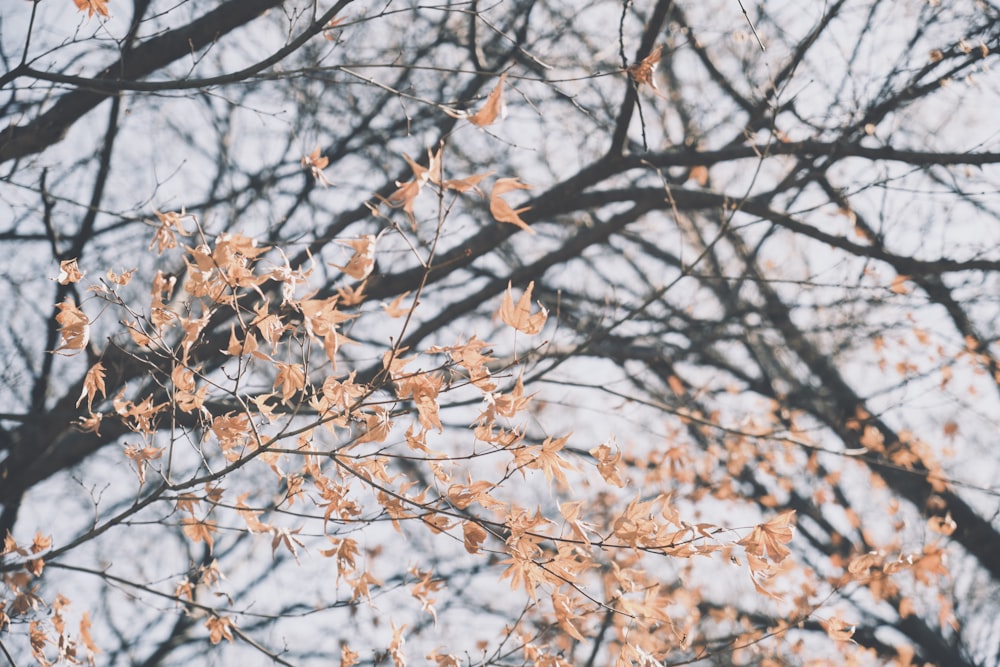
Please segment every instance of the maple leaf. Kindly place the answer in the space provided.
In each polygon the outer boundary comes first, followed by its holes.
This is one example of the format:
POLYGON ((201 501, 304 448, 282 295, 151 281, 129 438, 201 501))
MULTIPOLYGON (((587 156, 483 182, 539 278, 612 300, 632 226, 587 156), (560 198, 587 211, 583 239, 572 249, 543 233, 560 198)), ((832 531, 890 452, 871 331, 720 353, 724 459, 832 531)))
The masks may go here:
POLYGON ((55 305, 59 310, 55 317, 56 321, 60 326, 60 335, 64 343, 53 351, 58 353, 62 350, 70 350, 65 355, 72 355, 84 349, 88 345, 90 335, 89 318, 68 298, 63 302, 55 305))
POLYGON ((149 250, 156 246, 158 254, 162 254, 164 250, 171 249, 177 247, 177 234, 184 236, 191 235, 179 224, 187 215, 183 208, 180 213, 172 212, 162 213, 154 208, 154 213, 159 221, 159 225, 149 246, 149 250))
POLYGON ((92 402, 98 391, 102 395, 106 397, 105 377, 105 368, 102 363, 96 362, 88 371, 85 376, 83 389, 75 407, 79 407, 84 398, 87 397, 87 406, 88 412, 92 412, 92 402))
POLYGON ((185 535, 194 542, 205 542, 211 552, 214 543, 213 534, 216 530, 215 526, 204 521, 199 520, 193 517, 185 517, 181 519, 182 529, 185 535))
POLYGON ((60 261, 60 272, 55 280, 61 285, 66 285, 78 282, 85 276, 85 272, 81 272, 77 264, 77 259, 72 259, 60 261))
POLYGON ((163 453, 163 448, 158 448, 150 446, 145 447, 127 446, 125 452, 126 457, 132 460, 135 464, 140 484, 144 484, 146 477, 146 469, 148 461, 159 459, 163 453))
POLYGON ((79 11, 88 11, 88 20, 96 13, 101 16, 108 17, 110 16, 110 12, 107 6, 107 0, 74 0, 75 5, 79 11))
POLYGON ((512 285, 509 281, 508 289, 505 293, 498 315, 502 321, 517 330, 529 335, 533 335, 540 332, 547 318, 548 310, 539 304, 540 312, 531 315, 531 297, 535 281, 531 281, 515 306, 512 295, 512 285))
POLYGON ((292 555, 297 563, 299 562, 297 546, 305 546, 303 542, 294 536, 301 532, 301 528, 294 529, 282 528, 272 528, 273 537, 272 542, 272 557, 275 555, 278 547, 283 544, 292 555))
POLYGON ((610 445, 603 444, 590 450, 589 453, 594 457, 597 462, 598 471, 604 480, 609 483, 621 488, 625 486, 625 482, 621 479, 618 468, 623 456, 620 450, 613 454, 610 445))
POLYGON ((507 77, 507 73, 503 73, 493 90, 490 92, 484 105, 479 111, 467 117, 470 122, 480 127, 487 126, 493 123, 499 115, 505 115, 505 106, 503 102, 503 85, 507 77))
POLYGON ((785 545, 792 540, 795 510, 789 510, 778 515, 765 523, 755 526, 751 534, 736 543, 746 548, 747 553, 762 559, 768 559, 775 563, 779 563, 790 554, 790 550, 785 545))
POLYGON ((441 185, 446 189, 450 189, 462 192, 474 191, 482 195, 481 191, 477 185, 485 178, 493 174, 493 171, 490 171, 458 179, 453 179, 445 180, 441 185))
POLYGON ((341 662, 340 667, 352 667, 357 664, 360 658, 360 654, 350 649, 346 643, 341 645, 341 656, 340 658, 341 662))
POLYGON ((277 362, 276 365, 278 371, 273 384, 275 388, 281 387, 282 402, 287 403, 289 399, 304 388, 306 381, 304 367, 300 364, 288 364, 277 362))
POLYGON ((336 243, 353 248, 354 253, 346 265, 342 266, 334 264, 331 265, 341 270, 349 276, 358 280, 363 280, 369 276, 374 268, 376 236, 369 234, 361 238, 352 240, 340 240, 336 243))
POLYGON ((389 304, 382 304, 382 306, 388 316, 392 318, 398 318, 407 314, 410 309, 401 307, 402 302, 410 293, 410 291, 406 291, 399 295, 389 304))
POLYGON ((465 119, 479 127, 484 127, 493 124, 498 116, 503 117, 506 111, 503 99, 503 86, 508 73, 503 73, 494 88, 489 94, 486 101, 480 110, 471 114, 466 111, 460 111, 444 107, 444 112, 454 118, 465 119))
POLYGON ((393 633, 392 639, 388 647, 388 652, 394 662, 395 667, 406 667, 406 658, 402 651, 405 640, 402 633, 408 625, 404 624, 397 628, 394 622, 390 621, 393 633))
POLYGON ((233 635, 232 630, 235 626, 233 622, 228 617, 212 615, 206 620, 205 625, 209 630, 210 634, 210 640, 213 645, 220 643, 224 639, 233 642, 233 635))
POLYGON ((261 510, 252 510, 246 503, 246 499, 250 496, 250 492, 239 495, 235 507, 237 511, 244 520, 250 533, 260 533, 269 531, 271 527, 259 521, 256 517, 263 513, 261 510))
POLYGON ((557 622, 564 631, 578 641, 585 641, 584 637, 572 622, 583 617, 572 609, 572 601, 570 597, 555 590, 551 596, 553 608, 557 622))
POLYGON ((534 459, 527 467, 541 469, 546 478, 550 482, 554 480, 560 488, 566 488, 570 485, 563 472, 564 468, 573 469, 572 465, 560 457, 558 453, 564 446, 570 436, 569 435, 556 439, 548 436, 538 449, 534 459))
POLYGON ((414 228, 416 223, 413 208, 415 200, 424 186, 429 182, 441 183, 441 148, 434 155, 428 150, 429 163, 428 167, 424 167, 415 162, 411 157, 404 153, 403 156, 413 172, 414 180, 396 183, 398 189, 385 200, 390 206, 397 207, 401 206, 408 216, 414 228))
POLYGON ((473 554, 478 553, 481 546, 487 537, 487 532, 477 523, 470 521, 466 521, 462 523, 463 531, 463 539, 465 548, 468 553, 473 554))
POLYGON ((321 155, 321 148, 317 146, 308 156, 304 156, 301 160, 302 167, 309 170, 314 179, 325 187, 333 184, 322 171, 329 165, 329 159, 321 155))
POLYGON ((653 77, 654 67, 660 61, 662 54, 662 45, 656 47, 641 61, 628 67, 626 71, 638 85, 647 84, 651 86, 654 90, 658 89, 653 77))
POLYGON ((504 200, 499 196, 515 190, 527 190, 532 186, 520 182, 518 178, 500 178, 495 182, 490 195, 490 211, 495 220, 515 225, 532 234, 537 233, 531 227, 520 218, 520 214, 530 210, 531 206, 514 209, 504 200))

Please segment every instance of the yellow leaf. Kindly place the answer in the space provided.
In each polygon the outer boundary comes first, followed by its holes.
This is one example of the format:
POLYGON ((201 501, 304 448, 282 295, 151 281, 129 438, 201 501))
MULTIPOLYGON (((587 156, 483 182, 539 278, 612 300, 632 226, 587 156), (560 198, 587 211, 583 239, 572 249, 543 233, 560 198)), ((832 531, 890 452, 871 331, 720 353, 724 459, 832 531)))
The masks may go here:
POLYGON ((534 285, 532 280, 515 306, 512 295, 512 286, 510 282, 499 311, 499 316, 503 322, 517 330, 530 335, 538 334, 545 324, 548 311, 539 304, 540 312, 531 314, 531 297, 534 285))

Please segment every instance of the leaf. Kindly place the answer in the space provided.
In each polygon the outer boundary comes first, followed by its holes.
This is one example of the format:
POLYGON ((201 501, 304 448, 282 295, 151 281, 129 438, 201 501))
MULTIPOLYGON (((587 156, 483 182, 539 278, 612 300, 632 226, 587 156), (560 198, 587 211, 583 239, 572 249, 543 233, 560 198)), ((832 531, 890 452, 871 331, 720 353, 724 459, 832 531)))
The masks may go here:
POLYGON ((464 521, 462 525, 463 529, 463 538, 466 551, 471 554, 478 553, 481 546, 487 537, 487 532, 477 523, 470 521, 464 521))
POLYGON ((56 280, 60 285, 66 285, 78 282, 85 276, 85 272, 81 272, 77 264, 77 259, 73 259, 60 261, 60 272, 56 280))
POLYGON ((98 392, 106 398, 105 375, 105 368, 101 362, 96 362, 88 371, 85 376, 83 388, 80 397, 76 404, 78 408, 86 395, 87 401, 87 406, 88 412, 92 412, 92 403, 94 398, 98 392))
POLYGON ((274 388, 281 387, 281 391, 282 401, 287 403, 289 399, 304 388, 306 380, 304 367, 300 364, 287 364, 278 362, 275 364, 278 371, 273 384, 274 388))
POLYGON ((209 630, 210 634, 210 642, 214 645, 219 643, 224 639, 233 642, 233 635, 232 630, 235 626, 231 620, 227 617, 222 617, 213 615, 206 620, 205 625, 209 630))
POLYGON ((410 308, 404 308, 401 306, 402 302, 410 293, 410 291, 406 291, 399 295, 389 304, 382 304, 382 306, 388 316, 392 318, 398 318, 407 314, 410 310, 410 308))
POLYGON ((498 116, 505 117, 505 106, 503 102, 503 87, 507 74, 503 73, 495 87, 489 94, 485 103, 480 110, 472 114, 466 111, 459 111, 445 107, 443 110, 449 115, 455 118, 465 119, 479 127, 484 127, 493 124, 498 116))
POLYGON ((308 156, 304 156, 301 160, 302 169, 307 169, 315 180, 325 187, 333 184, 322 171, 329 165, 329 159, 321 155, 321 148, 317 146, 308 156))
POLYGON ((946 536, 950 536, 955 532, 957 525, 949 512, 944 517, 938 516, 931 517, 928 521, 928 528, 932 531, 946 536))
POLYGON ((893 280, 889 288, 892 293, 902 295, 910 294, 913 290, 906 284, 909 280, 909 276, 901 275, 897 275, 893 280))
POLYGON ((512 295, 512 285, 509 281, 508 289, 505 293, 501 307, 499 311, 499 316, 503 322, 515 329, 529 335, 539 334, 547 319, 548 310, 540 305, 540 312, 531 314, 531 297, 535 281, 531 281, 515 306, 512 295))
POLYGON ((337 241, 337 243, 353 248, 354 253, 346 265, 342 266, 333 264, 332 266, 341 270, 349 276, 358 280, 363 280, 370 275, 374 267, 376 236, 371 233, 359 239, 337 241))
POLYGON ((829 636, 836 641, 850 641, 856 630, 856 625, 851 624, 836 616, 834 616, 821 623, 829 636))
POLYGON ((294 529, 282 528, 276 528, 272 527, 273 538, 272 539, 272 557, 275 555, 278 547, 283 544, 292 555, 298 564, 299 561, 297 546, 305 547, 304 543, 295 537, 301 530, 301 528, 294 529))
POLYGON ((96 13, 105 17, 109 17, 110 13, 107 4, 107 0, 74 0, 74 2, 79 11, 88 11, 88 19, 96 13))
POLYGON ((654 90, 658 90, 657 86, 653 78, 654 67, 660 61, 662 54, 662 45, 658 45, 641 61, 628 67, 626 71, 638 85, 647 84, 651 86, 654 90))
POLYGON ((486 102, 482 108, 474 114, 468 117, 468 120, 475 125, 482 127, 490 125, 495 121, 497 117, 505 112, 505 106, 503 102, 502 90, 507 74, 503 73, 498 82, 487 98, 486 102))
POLYGON ((214 541, 212 534, 216 531, 216 527, 204 521, 201 521, 193 517, 185 517, 181 519, 182 529, 185 535, 194 542, 205 542, 211 552, 214 541))
POLYGON ((795 511, 791 510, 782 513, 763 524, 755 526, 751 534, 736 543, 745 547, 748 553, 762 559, 768 559, 775 563, 782 562, 791 552, 785 545, 791 541, 793 534, 793 522, 795 511))
POLYGON ((82 615, 79 627, 80 640, 88 651, 92 654, 96 654, 101 652, 93 640, 90 631, 92 625, 89 616, 89 612, 84 612, 82 615))
POLYGON ((90 333, 89 319, 70 299, 55 305, 60 310, 55 317, 56 321, 60 326, 60 334, 64 343, 53 352, 58 353, 62 350, 70 350, 63 354, 72 355, 82 350, 88 345, 90 333))
MULTIPOLYGON (((140 484, 144 484, 146 477, 146 469, 148 461, 159 459, 163 453, 163 448, 158 448, 150 446, 145 447, 127 446, 125 452, 126 457, 132 460, 135 464, 140 484)), ((211 539, 206 541, 211 545, 211 539)))
POLYGON ((704 187, 707 185, 709 178, 709 171, 707 167, 703 165, 694 166, 689 173, 688 178, 695 181, 699 186, 704 187))
POLYGON ((504 200, 500 198, 500 195, 516 190, 527 190, 532 186, 522 183, 516 178, 500 178, 495 182, 490 195, 490 211, 495 220, 516 225, 532 234, 537 233, 531 227, 520 218, 520 214, 528 211, 531 207, 523 207, 515 210, 504 200))

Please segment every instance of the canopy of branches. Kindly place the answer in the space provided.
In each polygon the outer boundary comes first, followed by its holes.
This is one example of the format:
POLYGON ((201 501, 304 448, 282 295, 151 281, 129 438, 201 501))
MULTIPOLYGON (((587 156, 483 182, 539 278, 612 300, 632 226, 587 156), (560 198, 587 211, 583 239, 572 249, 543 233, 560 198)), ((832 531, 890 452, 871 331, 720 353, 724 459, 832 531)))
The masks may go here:
POLYGON ((0 22, 0 526, 0 655, 13 664, 534 665, 1000 665, 1000 455, 995 444, 1000 408, 1000 78, 1000 7, 992 0, 777 0, 520 0, 423 3, 407 0, 37 0, 5 4, 0 22))

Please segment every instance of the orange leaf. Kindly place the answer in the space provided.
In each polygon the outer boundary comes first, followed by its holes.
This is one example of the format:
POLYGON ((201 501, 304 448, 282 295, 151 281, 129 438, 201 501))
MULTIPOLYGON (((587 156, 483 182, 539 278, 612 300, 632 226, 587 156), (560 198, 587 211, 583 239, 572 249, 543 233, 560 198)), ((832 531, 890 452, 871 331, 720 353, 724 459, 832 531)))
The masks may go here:
POLYGON ((499 314, 502 321, 517 330, 530 335, 538 334, 544 325, 549 311, 540 305, 540 312, 531 315, 531 297, 534 285, 532 280, 515 306, 512 295, 512 286, 509 282, 508 289, 505 293, 499 314))
POLYGON ((74 0, 74 2, 79 11, 88 11, 88 19, 96 13, 102 16, 108 17, 110 14, 107 4, 107 0, 74 0))

